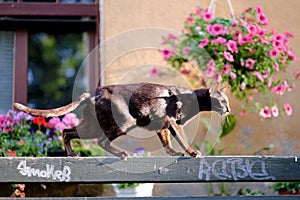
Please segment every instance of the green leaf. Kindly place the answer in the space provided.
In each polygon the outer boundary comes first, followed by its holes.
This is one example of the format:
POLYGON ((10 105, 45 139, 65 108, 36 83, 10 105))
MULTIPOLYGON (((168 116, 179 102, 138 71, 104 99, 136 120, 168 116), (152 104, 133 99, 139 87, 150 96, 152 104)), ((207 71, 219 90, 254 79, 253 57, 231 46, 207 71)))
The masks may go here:
POLYGON ((220 138, 222 138, 229 134, 234 128, 236 124, 236 116, 232 114, 230 114, 226 116, 224 122, 223 126, 221 131, 220 138))

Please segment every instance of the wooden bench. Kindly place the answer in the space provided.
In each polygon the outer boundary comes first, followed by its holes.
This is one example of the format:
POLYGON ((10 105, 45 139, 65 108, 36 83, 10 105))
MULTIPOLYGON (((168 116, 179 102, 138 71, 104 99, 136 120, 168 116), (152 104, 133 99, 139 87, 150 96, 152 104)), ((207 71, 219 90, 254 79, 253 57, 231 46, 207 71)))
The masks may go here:
MULTIPOLYGON (((2 183, 36 183, 63 182, 87 184, 88 183, 115 183, 134 182, 173 183, 210 182, 275 182, 300 181, 300 157, 288 156, 281 157, 269 156, 214 156, 194 159, 189 157, 135 157, 131 158, 127 161, 123 161, 118 158, 110 157, 94 157, 76 158, 62 157, 58 158, 42 157, 35 158, 27 157, 4 157, 0 158, 0 188, 2 183)), ((241 199, 245 200, 252 199, 300 199, 300 195, 292 195, 290 196, 231 196, 207 197, 203 196, 157 197, 135 197, 126 199, 158 199, 162 200, 170 198, 179 200, 184 199, 190 200, 199 199, 241 199)), ((69 198, 27 198, 30 199, 70 199, 78 200, 115 199, 116 197, 107 198, 95 197, 75 197, 69 198)), ((12 199, 10 198, 0 198, 1 199, 12 199)))

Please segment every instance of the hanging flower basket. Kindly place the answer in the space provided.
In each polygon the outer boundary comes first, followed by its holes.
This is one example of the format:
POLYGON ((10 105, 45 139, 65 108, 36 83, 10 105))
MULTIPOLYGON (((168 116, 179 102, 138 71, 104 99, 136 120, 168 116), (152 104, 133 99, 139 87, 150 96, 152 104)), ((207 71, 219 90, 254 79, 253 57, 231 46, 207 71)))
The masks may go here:
MULTIPOLYGON (((268 98, 265 101, 259 102, 253 99, 253 94, 258 93, 268 96, 271 92, 281 96, 294 88, 294 81, 299 79, 300 71, 296 72, 293 77, 288 80, 280 78, 280 72, 285 72, 290 62, 297 59, 288 45, 289 39, 293 37, 292 33, 286 32, 282 35, 270 27, 268 18, 259 6, 255 8, 249 8, 244 11, 239 18, 214 18, 213 14, 209 9, 197 8, 195 12, 189 15, 184 24, 183 34, 178 37, 171 34, 164 38, 164 44, 169 46, 161 50, 164 61, 165 60, 184 74, 190 77, 193 82, 209 85, 216 82, 223 82, 228 84, 236 98, 247 103, 253 103, 254 107, 260 114, 263 118, 277 117, 281 110, 288 115, 292 115, 292 109, 290 104, 279 105, 268 98), (193 73, 192 67, 187 67, 184 63, 189 63, 202 73, 193 73)), ((242 113, 247 112, 246 107, 242 107, 242 113)))

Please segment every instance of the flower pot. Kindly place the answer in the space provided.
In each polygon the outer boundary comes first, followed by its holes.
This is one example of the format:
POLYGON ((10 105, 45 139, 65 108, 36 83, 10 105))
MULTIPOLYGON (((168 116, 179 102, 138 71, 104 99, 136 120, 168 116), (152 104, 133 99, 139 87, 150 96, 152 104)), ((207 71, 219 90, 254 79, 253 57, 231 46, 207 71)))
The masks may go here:
POLYGON ((145 197, 152 196, 152 193, 154 185, 153 183, 142 183, 137 186, 133 187, 118 188, 118 184, 113 184, 113 187, 116 194, 116 197, 145 197))
POLYGON ((300 195, 300 189, 298 190, 294 193, 286 190, 279 190, 278 193, 280 195, 300 195))

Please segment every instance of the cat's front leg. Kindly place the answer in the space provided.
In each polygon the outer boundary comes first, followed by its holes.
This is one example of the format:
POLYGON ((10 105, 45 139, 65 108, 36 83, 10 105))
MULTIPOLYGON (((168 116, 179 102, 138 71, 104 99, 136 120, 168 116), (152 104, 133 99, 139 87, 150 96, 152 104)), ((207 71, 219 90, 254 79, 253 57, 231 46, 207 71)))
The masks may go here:
POLYGON ((170 136, 170 132, 168 128, 164 128, 157 132, 157 133, 159 137, 160 141, 161 141, 164 148, 167 153, 172 156, 184 156, 184 153, 180 152, 177 152, 172 146, 170 136))
POLYGON ((170 118, 169 122, 170 122, 170 128, 171 133, 175 138, 181 147, 191 156, 195 158, 201 157, 201 152, 193 149, 188 143, 183 129, 183 126, 176 123, 176 119, 174 118, 170 118))

